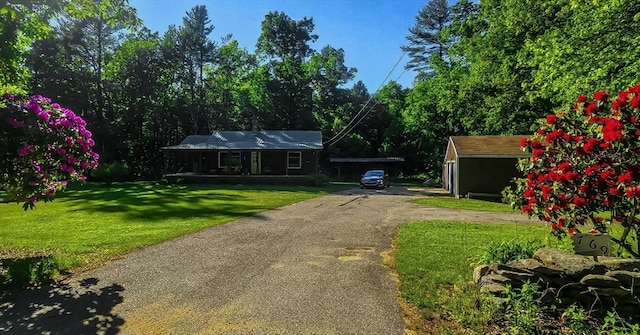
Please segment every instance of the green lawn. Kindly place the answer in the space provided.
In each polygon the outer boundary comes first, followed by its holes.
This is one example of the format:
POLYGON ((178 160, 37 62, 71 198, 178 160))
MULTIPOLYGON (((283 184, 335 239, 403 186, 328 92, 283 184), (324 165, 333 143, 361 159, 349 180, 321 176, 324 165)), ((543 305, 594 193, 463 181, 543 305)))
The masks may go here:
POLYGON ((456 209, 488 211, 511 213, 517 213, 518 211, 511 208, 510 205, 498 202, 464 198, 444 197, 431 197, 420 199, 415 201, 415 203, 427 206, 456 209))
POLYGON ((25 212, 19 204, 0 204, 0 251, 5 254, 9 252, 51 254, 60 270, 64 270, 84 265, 103 262, 112 257, 132 250, 260 212, 326 194, 339 189, 335 187, 321 188, 285 186, 177 185, 164 185, 156 183, 126 183, 109 186, 89 183, 82 186, 77 186, 57 195, 55 201, 48 203, 38 203, 36 209, 25 212))
MULTIPOLYGON (((455 309, 464 308, 459 301, 450 301, 455 294, 454 285, 464 285, 472 279, 473 270, 481 253, 488 244, 495 241, 524 240, 538 240, 556 247, 554 239, 549 239, 549 228, 544 226, 524 224, 457 222, 451 221, 424 221, 407 223, 400 228, 395 240, 396 254, 396 269, 400 277, 400 290, 404 299, 419 307, 424 317, 429 318, 429 313, 434 312, 444 315, 451 313, 455 315, 455 309)), ((469 299, 473 293, 469 291, 460 294, 465 299, 469 299)), ((474 313, 477 308, 472 305, 467 312, 474 313)))

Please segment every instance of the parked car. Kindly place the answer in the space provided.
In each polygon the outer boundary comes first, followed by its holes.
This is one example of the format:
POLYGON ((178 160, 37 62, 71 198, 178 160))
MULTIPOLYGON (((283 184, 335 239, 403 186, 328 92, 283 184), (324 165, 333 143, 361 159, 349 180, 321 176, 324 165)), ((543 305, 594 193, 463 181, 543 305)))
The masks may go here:
POLYGON ((360 188, 364 189, 365 188, 384 188, 390 186, 389 175, 383 170, 370 170, 365 172, 362 176, 360 182, 360 188))

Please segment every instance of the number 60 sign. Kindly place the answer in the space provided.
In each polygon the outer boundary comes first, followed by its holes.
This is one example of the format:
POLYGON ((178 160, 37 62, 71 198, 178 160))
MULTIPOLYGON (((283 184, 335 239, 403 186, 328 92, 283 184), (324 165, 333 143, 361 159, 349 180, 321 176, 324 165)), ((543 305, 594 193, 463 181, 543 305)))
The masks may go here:
POLYGON ((610 239, 609 235, 600 235, 586 234, 576 233, 571 236, 574 248, 575 253, 578 254, 592 256, 610 256, 610 239))

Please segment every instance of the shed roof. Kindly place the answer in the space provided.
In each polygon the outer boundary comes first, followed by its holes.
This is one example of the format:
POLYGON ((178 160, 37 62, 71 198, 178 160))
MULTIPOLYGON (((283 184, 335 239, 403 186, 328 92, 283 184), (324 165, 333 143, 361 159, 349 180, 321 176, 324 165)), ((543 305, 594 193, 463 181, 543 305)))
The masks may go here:
POLYGON ((499 158, 520 158, 529 157, 528 153, 521 149, 520 142, 523 137, 529 137, 526 135, 489 135, 485 136, 454 136, 450 137, 445 157, 445 161, 455 160, 456 157, 499 158))
POLYGON ((173 151, 188 150, 320 150, 323 148, 322 141, 322 135, 320 131, 298 131, 276 130, 264 130, 262 131, 216 131, 211 135, 192 135, 188 136, 178 145, 162 147, 161 150, 173 151))

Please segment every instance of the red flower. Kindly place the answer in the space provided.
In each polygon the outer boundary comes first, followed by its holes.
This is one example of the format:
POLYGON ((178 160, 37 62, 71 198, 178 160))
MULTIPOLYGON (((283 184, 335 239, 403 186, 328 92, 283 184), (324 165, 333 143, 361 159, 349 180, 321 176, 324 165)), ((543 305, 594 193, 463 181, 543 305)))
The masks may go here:
POLYGON ((589 103, 585 109, 585 114, 587 115, 591 115, 596 113, 597 111, 597 107, 595 103, 591 102, 592 103, 589 103))
POLYGON ((579 174, 577 172, 573 171, 570 171, 563 174, 563 179, 567 182, 571 182, 579 178, 579 174))
POLYGON ((569 236, 570 235, 575 235, 573 234, 577 233, 577 229, 574 227, 572 227, 568 229, 569 236))
POLYGON ((640 108, 640 94, 637 94, 637 95, 633 97, 630 103, 630 106, 635 109, 640 108))
POLYGON ((526 189, 523 193, 523 195, 527 198, 531 198, 535 196, 536 192, 534 190, 530 189, 526 189))
POLYGON ((539 149, 534 149, 532 153, 532 158, 535 159, 536 159, 544 154, 544 151, 539 149))
POLYGON ((532 141, 531 144, 532 148, 537 149, 544 149, 544 145, 539 141, 535 140, 537 141, 532 141))
POLYGON ((522 147, 526 147, 528 145, 529 141, 529 139, 525 137, 520 140, 520 146, 522 147))
POLYGON ((605 101, 608 99, 608 95, 606 92, 602 91, 599 91, 594 93, 594 99, 600 101, 605 101))
POLYGON ((521 209, 523 213, 528 213, 532 211, 532 207, 529 205, 525 205, 521 207, 523 208, 521 209))
POLYGON ((557 123, 558 118, 555 114, 551 114, 546 117, 546 120, 547 124, 551 125, 557 123))
POLYGON ((583 207, 587 204, 587 200, 585 198, 579 197, 574 197, 574 198, 572 202, 577 208, 583 207))
POLYGON ((586 101, 587 100, 587 96, 585 95, 580 95, 579 97, 578 95, 577 102, 578 103, 582 103, 586 101))
POLYGON ((600 173, 600 178, 604 180, 606 180, 615 175, 615 171, 610 169, 608 170, 606 170, 600 173))
POLYGON ((626 172, 624 173, 619 175, 618 178, 618 182, 624 184, 629 183, 633 181, 633 178, 630 172, 626 172))
POLYGON ((600 142, 600 140, 596 138, 589 138, 583 146, 582 148, 585 153, 588 153, 594 151, 599 146, 600 142))
POLYGON ((622 192, 619 188, 615 187, 611 187, 610 189, 609 187, 609 193, 612 195, 617 196, 622 194, 622 192))
POLYGON ((556 224, 551 224, 551 230, 554 231, 558 230, 561 228, 556 224))
POLYGON ((590 185, 582 185, 578 188, 579 192, 583 193, 587 193, 590 187, 588 186, 590 185))
POLYGON ((587 176, 589 176, 596 172, 598 172, 601 168, 599 165, 595 164, 596 165, 588 166, 585 170, 585 172, 587 176))

